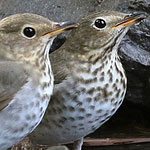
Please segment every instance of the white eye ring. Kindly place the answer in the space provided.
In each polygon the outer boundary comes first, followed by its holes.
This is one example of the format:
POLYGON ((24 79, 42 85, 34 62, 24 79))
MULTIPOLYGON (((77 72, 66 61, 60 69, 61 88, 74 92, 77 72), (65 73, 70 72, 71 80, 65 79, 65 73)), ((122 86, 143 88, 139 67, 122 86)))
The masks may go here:
POLYGON ((92 25, 93 25, 93 27, 99 30, 101 30, 105 28, 106 27, 106 23, 104 19, 97 18, 92 25))
POLYGON ((24 26, 21 33, 23 36, 24 37, 28 39, 33 39, 36 35, 36 31, 33 27, 29 26, 25 26, 25 28, 24 26))

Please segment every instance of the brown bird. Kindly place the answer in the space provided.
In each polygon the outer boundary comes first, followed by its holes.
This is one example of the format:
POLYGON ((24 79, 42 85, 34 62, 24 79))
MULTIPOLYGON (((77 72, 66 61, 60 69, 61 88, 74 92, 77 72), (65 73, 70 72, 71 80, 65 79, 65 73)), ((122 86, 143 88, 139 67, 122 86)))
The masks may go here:
POLYGON ((143 14, 137 15, 128 15, 123 13, 111 11, 102 11, 82 19, 79 23, 79 27, 71 33, 64 45, 50 56, 52 63, 52 67, 54 72, 55 82, 54 92, 52 98, 45 115, 40 125, 36 129, 30 137, 33 143, 39 144, 54 145, 74 141, 73 150, 81 150, 83 142, 83 137, 93 132, 106 122, 115 113, 122 103, 126 92, 127 84, 126 76, 118 55, 118 46, 131 25, 139 22, 145 18, 143 14))
POLYGON ((143 14, 137 15, 128 15, 123 13, 111 11, 102 11, 83 18, 79 23, 79 27, 71 33, 64 45, 50 56, 52 63, 52 67, 54 72, 55 82, 54 92, 52 98, 45 115, 40 125, 36 129, 30 137, 34 143, 53 145, 74 141, 73 150, 81 150, 83 141, 83 137, 93 132, 106 122, 115 113, 122 103, 126 92, 127 84, 126 76, 118 55, 118 46, 131 25, 139 22, 145 18, 143 14))
POLYGON ((56 35, 61 33, 66 30, 76 27, 76 24, 60 24, 49 20, 43 17, 38 15, 25 13, 26 14, 18 14, 10 16, 5 18, 0 21, 0 81, 1 86, 0 87, 0 150, 5 150, 21 140, 27 135, 33 131, 40 122, 44 114, 49 102, 53 89, 53 81, 54 81, 49 58, 49 50, 56 35), (10 76, 7 74, 12 72, 6 68, 12 66, 11 62, 8 62, 9 60, 17 62, 22 66, 18 67, 20 65, 16 65, 17 69, 13 69, 14 73, 23 68, 24 72, 23 77, 18 74, 13 74, 15 75, 14 79, 18 82, 18 86, 14 88, 13 79, 11 81, 2 75, 10 76), (3 86, 5 81, 6 85, 3 86))

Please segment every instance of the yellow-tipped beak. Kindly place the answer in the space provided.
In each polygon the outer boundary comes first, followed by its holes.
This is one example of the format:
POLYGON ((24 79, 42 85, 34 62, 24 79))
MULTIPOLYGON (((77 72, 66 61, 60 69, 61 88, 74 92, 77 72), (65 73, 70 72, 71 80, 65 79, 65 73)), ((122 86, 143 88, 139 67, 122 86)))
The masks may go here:
POLYGON ((76 23, 70 23, 66 22, 62 24, 57 24, 55 29, 51 31, 44 34, 43 36, 49 34, 52 36, 55 36, 65 31, 70 30, 71 30, 78 27, 78 24, 76 23))
POLYGON ((119 25, 126 26, 127 27, 140 22, 142 20, 148 17, 142 14, 136 14, 131 16, 126 16, 125 19, 111 27, 116 27, 121 26, 119 25))

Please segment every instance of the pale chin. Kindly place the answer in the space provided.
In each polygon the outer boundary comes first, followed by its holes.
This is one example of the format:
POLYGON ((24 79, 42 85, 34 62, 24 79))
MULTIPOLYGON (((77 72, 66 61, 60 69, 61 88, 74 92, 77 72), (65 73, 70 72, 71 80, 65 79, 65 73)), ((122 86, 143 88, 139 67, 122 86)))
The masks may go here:
POLYGON ((52 47, 53 42, 56 37, 55 35, 55 37, 51 37, 48 42, 45 49, 45 53, 49 53, 50 51, 51 45, 52 47))

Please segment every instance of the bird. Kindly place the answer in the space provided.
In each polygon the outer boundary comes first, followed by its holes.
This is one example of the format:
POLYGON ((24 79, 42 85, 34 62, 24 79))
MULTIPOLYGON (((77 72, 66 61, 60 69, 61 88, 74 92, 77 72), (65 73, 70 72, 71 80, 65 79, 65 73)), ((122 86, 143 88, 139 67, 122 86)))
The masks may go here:
POLYGON ((49 56, 49 51, 54 40, 57 35, 65 31, 73 29, 77 26, 75 23, 67 22, 61 22, 59 23, 51 21, 50 20, 39 15, 27 13, 23 13, 21 14, 15 14, 7 17, 0 20, 0 86, 0 150, 5 150, 7 149, 21 140, 35 129, 42 119, 51 97, 53 91, 54 79, 51 67, 49 56), (6 77, 9 76, 9 73, 12 74, 13 80, 10 81, 10 79, 6 77), (11 69, 11 66, 16 63, 15 69, 11 69), (24 74, 19 73, 22 68, 24 74), (14 87, 17 81, 18 86, 14 87))
POLYGON ((50 56, 55 79, 54 84, 54 91, 50 103, 40 124, 29 137, 33 144, 54 145, 73 142, 73 150, 82 150, 83 138, 97 129, 110 119, 118 109, 122 103, 127 89, 127 79, 118 54, 118 47, 121 41, 129 29, 131 25, 136 24, 147 17, 143 14, 127 14, 119 12, 103 10, 89 15, 81 19, 77 28, 71 32, 63 46, 59 49, 53 52, 50 56))

